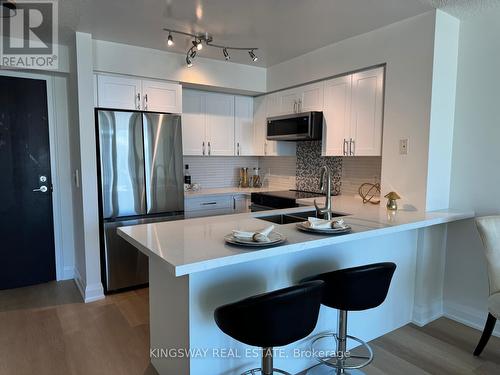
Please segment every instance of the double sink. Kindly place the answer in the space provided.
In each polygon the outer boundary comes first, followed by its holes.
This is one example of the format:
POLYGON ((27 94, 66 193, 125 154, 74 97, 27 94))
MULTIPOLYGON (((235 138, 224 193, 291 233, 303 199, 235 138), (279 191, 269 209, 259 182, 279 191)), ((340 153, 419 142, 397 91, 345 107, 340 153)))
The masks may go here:
MULTIPOLYGON (((281 225, 302 222, 307 221, 308 217, 317 217, 316 210, 311 210, 307 211, 285 214, 277 214, 273 215, 256 217, 258 219, 270 222, 281 225)), ((332 217, 340 217, 345 215, 333 213, 332 217)))

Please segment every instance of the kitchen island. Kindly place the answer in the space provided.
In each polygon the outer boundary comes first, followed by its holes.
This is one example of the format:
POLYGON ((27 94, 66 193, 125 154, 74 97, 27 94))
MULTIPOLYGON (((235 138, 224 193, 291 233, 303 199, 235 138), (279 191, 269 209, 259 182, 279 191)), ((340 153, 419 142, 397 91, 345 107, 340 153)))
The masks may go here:
MULTIPOLYGON (((331 270, 389 260, 398 265, 386 302, 377 309, 350 314, 349 333, 368 341, 411 322, 423 324, 442 314, 442 278, 445 266, 441 263, 446 235, 446 223, 473 217, 474 213, 449 210, 432 212, 406 211, 389 212, 383 206, 365 205, 357 198, 340 196, 333 198, 333 209, 343 215, 346 223, 352 227, 352 233, 336 236, 319 235, 297 231, 296 224, 276 225, 275 230, 286 236, 288 241, 279 246, 261 249, 250 249, 225 244, 223 237, 234 229, 247 230, 258 230, 271 224, 258 218, 276 214, 308 211, 308 207, 149 224, 119 228, 120 235, 150 257, 150 308, 151 360, 159 374, 236 374, 250 368, 259 367, 259 351, 235 341, 220 331, 213 320, 213 312, 218 306, 249 296, 291 285, 304 277, 331 270)), ((285 348, 275 359, 275 366, 294 373, 316 364, 307 352, 310 342, 310 337, 285 348)), ((336 311, 322 307, 319 320, 314 334, 335 329, 337 318, 336 311)), ((305 200, 302 204, 312 204, 312 200, 305 200)))

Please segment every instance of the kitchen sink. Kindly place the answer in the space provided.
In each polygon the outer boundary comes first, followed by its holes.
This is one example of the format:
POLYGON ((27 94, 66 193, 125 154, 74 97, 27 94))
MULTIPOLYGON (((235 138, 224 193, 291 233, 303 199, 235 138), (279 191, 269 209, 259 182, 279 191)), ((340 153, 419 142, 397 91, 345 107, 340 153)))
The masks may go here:
MULTIPOLYGON (((287 214, 277 214, 273 215, 256 217, 258 219, 270 222, 281 225, 295 223, 302 222, 306 221, 308 217, 316 217, 316 210, 308 210, 310 211, 299 212, 287 214)), ((345 216, 341 214, 333 213, 333 217, 345 216)))

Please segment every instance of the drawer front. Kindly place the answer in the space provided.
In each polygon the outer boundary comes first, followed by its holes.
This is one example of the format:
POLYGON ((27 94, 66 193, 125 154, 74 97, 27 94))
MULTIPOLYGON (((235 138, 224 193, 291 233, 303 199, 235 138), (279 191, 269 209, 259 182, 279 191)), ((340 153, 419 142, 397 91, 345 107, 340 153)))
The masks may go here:
POLYGON ((233 208, 233 200, 231 196, 226 197, 208 197, 188 199, 185 200, 185 211, 189 212, 190 211, 219 210, 227 209, 230 210, 233 208))

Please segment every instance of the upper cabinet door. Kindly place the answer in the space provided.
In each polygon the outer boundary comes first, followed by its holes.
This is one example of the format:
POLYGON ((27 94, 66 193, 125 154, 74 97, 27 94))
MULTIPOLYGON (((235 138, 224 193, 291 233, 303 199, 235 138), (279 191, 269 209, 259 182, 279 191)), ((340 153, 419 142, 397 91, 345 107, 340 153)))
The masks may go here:
POLYGON ((351 154, 357 156, 381 156, 382 134, 384 85, 384 72, 383 68, 375 69, 358 73, 352 75, 352 102, 350 134, 354 141, 351 146, 351 154))
POLYGON ((255 154, 254 147, 254 135, 253 112, 253 98, 246 96, 235 96, 235 152, 237 156, 251 156, 255 154))
POLYGON ((183 155, 205 155, 207 151, 206 132, 206 98, 205 93, 199 91, 189 90, 183 90, 182 136, 183 150, 183 155))
POLYGON ((267 115, 267 96, 260 96, 253 98, 253 108, 254 142, 254 156, 264 156, 266 149, 266 131, 267 123, 266 119, 267 115))
POLYGON ((324 82, 320 82, 301 87, 300 89, 298 101, 298 112, 318 111, 323 111, 324 91, 324 82))
POLYGON ((142 80, 142 106, 145 111, 176 113, 182 113, 182 88, 180 84, 160 81, 146 80, 142 80))
POLYGON ((299 113, 299 98, 300 94, 295 88, 290 90, 286 90, 279 93, 280 114, 284 114, 299 113))
POLYGON ((351 92, 352 84, 352 76, 348 75, 326 81, 324 85, 324 108, 323 112, 324 116, 323 137, 323 156, 343 156, 347 155, 349 146, 346 142, 350 137, 351 92))
POLYGON ((103 75, 98 75, 98 106, 102 108, 137 110, 141 110, 141 80, 132 78, 103 75))
POLYGON ((265 103, 264 118, 269 117, 277 116, 281 114, 280 99, 279 93, 274 93, 265 96, 265 103))
POLYGON ((232 95, 213 93, 206 93, 207 123, 207 151, 210 156, 235 156, 235 140, 234 123, 234 96, 232 95))

